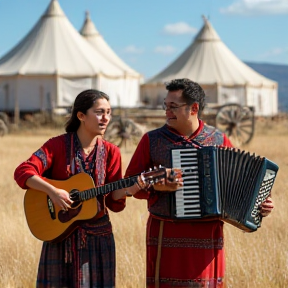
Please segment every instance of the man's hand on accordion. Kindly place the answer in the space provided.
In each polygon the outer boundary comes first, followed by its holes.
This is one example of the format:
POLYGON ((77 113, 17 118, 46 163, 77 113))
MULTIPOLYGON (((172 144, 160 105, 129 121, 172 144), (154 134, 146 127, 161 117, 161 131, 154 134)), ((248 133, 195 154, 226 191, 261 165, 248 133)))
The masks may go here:
POLYGON ((158 191, 173 192, 180 188, 183 184, 182 171, 181 169, 175 168, 170 169, 166 168, 167 177, 164 179, 153 185, 154 190, 158 191))
POLYGON ((261 211, 260 212, 262 216, 262 217, 266 217, 266 216, 270 215, 270 214, 274 208, 274 204, 272 199, 273 198, 269 197, 262 203, 261 207, 261 211))

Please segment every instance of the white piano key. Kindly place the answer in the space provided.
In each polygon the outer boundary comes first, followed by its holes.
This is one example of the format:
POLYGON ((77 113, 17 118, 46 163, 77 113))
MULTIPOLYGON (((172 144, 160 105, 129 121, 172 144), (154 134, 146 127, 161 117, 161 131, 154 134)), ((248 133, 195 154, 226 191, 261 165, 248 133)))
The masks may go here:
POLYGON ((194 218, 201 217, 200 191, 199 175, 198 168, 198 162, 197 149, 195 148, 187 149, 178 149, 172 150, 172 167, 175 167, 183 169, 183 186, 178 189, 175 194, 176 217, 185 217, 194 218))
POLYGON ((176 202, 178 203, 188 201, 194 201, 199 203, 200 202, 200 198, 196 196, 187 196, 183 198, 176 198, 176 202))

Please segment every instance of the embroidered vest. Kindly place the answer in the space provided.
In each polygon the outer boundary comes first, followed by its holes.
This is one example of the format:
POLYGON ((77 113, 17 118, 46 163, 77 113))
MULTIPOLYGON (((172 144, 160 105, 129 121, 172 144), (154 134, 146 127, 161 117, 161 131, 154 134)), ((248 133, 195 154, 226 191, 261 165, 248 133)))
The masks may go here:
MULTIPOLYGON (((180 135, 175 134, 169 130, 166 125, 150 132, 148 134, 150 145, 150 153, 152 161, 154 166, 158 166, 161 165, 167 167, 172 167, 171 151, 172 148, 178 148, 191 147, 195 145, 194 141, 202 145, 208 146, 217 145, 222 145, 224 140, 223 133, 216 129, 215 127, 209 126, 205 124, 203 128, 197 136, 192 139, 187 139, 180 135)), ((172 218, 172 207, 171 198, 173 194, 168 192, 156 192, 158 199, 152 204, 148 208, 151 214, 161 217, 166 218, 172 218)))

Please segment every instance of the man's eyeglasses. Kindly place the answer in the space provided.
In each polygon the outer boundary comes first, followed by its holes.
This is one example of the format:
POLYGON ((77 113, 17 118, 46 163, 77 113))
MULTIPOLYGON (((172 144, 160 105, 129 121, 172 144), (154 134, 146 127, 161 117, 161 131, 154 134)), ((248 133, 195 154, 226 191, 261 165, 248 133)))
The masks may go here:
POLYGON ((176 112, 178 108, 188 105, 189 104, 185 103, 177 105, 168 105, 164 102, 163 101, 162 107, 164 111, 169 111, 169 110, 174 113, 175 112, 176 112))

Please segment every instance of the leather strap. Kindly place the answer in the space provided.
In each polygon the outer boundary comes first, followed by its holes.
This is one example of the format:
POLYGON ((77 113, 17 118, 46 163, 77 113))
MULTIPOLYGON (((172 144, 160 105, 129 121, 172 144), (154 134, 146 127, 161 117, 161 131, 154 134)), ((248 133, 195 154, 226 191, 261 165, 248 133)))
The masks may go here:
POLYGON ((155 275, 155 288, 159 288, 159 281, 160 263, 161 257, 162 243, 163 233, 164 221, 161 220, 160 223, 159 230, 158 241, 157 256, 156 260, 155 275))

